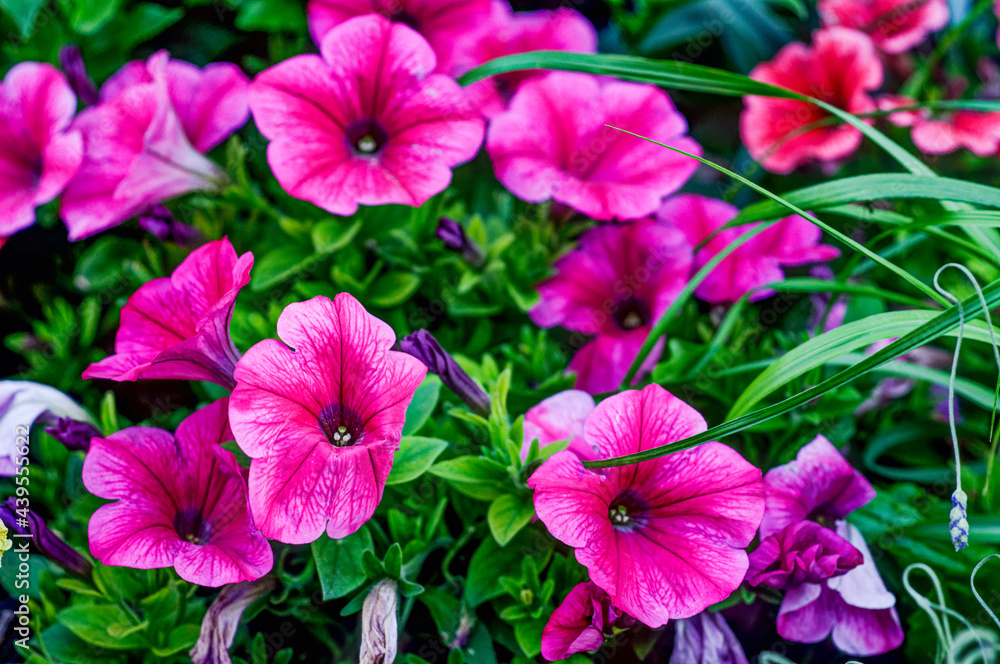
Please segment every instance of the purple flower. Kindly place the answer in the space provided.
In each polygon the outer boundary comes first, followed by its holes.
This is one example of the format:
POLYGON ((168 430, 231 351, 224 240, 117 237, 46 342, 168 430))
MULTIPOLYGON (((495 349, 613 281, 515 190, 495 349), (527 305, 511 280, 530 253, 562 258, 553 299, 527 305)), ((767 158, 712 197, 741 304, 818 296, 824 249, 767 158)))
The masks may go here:
POLYGON ((30 535, 31 539, 30 552, 40 554, 59 565, 69 572, 82 578, 89 578, 93 568, 89 561, 50 530, 40 516, 29 509, 18 507, 16 498, 10 497, 0 505, 0 519, 15 535, 30 535))
POLYGON ((138 214, 138 222, 139 226, 162 241, 169 241, 181 246, 196 247, 203 243, 204 237, 200 231, 177 220, 166 206, 161 203, 154 203, 138 214))
POLYGON ((819 584, 805 583, 787 593, 781 605, 777 619, 777 631, 783 638, 802 643, 818 643, 832 634, 834 646, 851 656, 864 657, 878 655, 899 647, 904 637, 895 605, 895 597, 885 587, 862 535, 855 527, 844 521, 838 521, 836 525, 837 533, 860 551, 865 561, 861 565, 841 576, 831 578, 819 584))
POLYGON ((66 417, 59 417, 56 421, 54 426, 46 427, 45 432, 61 443, 68 449, 74 451, 85 451, 89 450, 91 438, 101 437, 101 432, 91 424, 66 417))
POLYGON ((485 261, 485 256, 481 248, 467 236, 460 223, 448 217, 443 217, 439 220, 435 234, 437 238, 441 240, 447 249, 461 254, 462 258, 471 265, 477 268, 482 267, 485 261))
POLYGON ((802 521, 786 527, 782 530, 762 540, 759 547, 750 555, 750 565, 746 578, 751 585, 765 585, 772 588, 786 590, 794 588, 805 582, 818 583, 828 578, 841 575, 861 564, 863 560, 860 552, 832 530, 811 521, 802 521))
POLYGON ((875 490, 860 472, 856 471, 826 438, 820 435, 801 449, 793 462, 772 469, 765 474, 766 509, 760 528, 761 537, 766 538, 788 526, 808 519, 829 525, 875 498, 875 490))
POLYGON ((60 65, 70 86, 82 104, 89 106, 99 103, 99 93, 95 84, 88 74, 79 48, 75 45, 70 44, 61 48, 58 55, 60 65))
POLYGON ((747 658, 739 642, 721 614, 707 611, 688 619, 675 621, 675 641, 669 664, 748 664, 747 658))
POLYGON ((458 364, 440 345, 428 330, 419 330, 401 339, 401 350, 419 360, 426 365, 429 371, 438 375, 444 384, 458 396, 474 411, 484 416, 489 416, 491 409, 491 401, 489 396, 458 364))

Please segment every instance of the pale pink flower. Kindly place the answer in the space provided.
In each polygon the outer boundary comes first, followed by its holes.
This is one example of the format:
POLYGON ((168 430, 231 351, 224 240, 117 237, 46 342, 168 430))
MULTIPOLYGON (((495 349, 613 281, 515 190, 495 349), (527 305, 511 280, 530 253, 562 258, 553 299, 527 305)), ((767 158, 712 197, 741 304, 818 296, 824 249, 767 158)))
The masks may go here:
POLYGON ((115 501, 99 508, 90 519, 88 531, 91 554, 106 565, 148 569, 174 567, 181 578, 200 585, 213 587, 258 579, 272 569, 272 551, 266 539, 255 526, 248 507, 246 485, 234 455, 221 446, 232 438, 227 417, 227 399, 222 399, 190 415, 179 426, 175 435, 152 427, 132 427, 93 441, 83 466, 83 483, 92 494, 115 501))
POLYGON ((390 349, 396 340, 391 327, 368 313, 354 297, 343 292, 333 300, 322 296, 288 306, 278 319, 277 331, 281 341, 270 339, 254 345, 238 363, 230 412, 237 443, 252 460, 249 481, 251 506, 255 520, 269 538, 292 544, 314 542, 325 530, 330 537, 341 538, 354 532, 371 517, 379 503, 399 444, 407 407, 428 369, 416 358, 390 349))
MULTIPOLYGON (((756 288, 784 280, 783 266, 792 266, 835 259, 841 253, 836 248, 820 244, 822 230, 797 214, 783 219, 742 244, 713 269, 694 292, 698 297, 712 303, 732 303, 756 288)), ((693 247, 712 237, 695 255, 693 270, 698 271, 732 242, 758 224, 740 226, 719 230, 738 214, 738 209, 723 201, 692 195, 679 195, 664 201, 656 215, 660 222, 683 233, 688 243, 693 247)), ((749 298, 752 302, 774 295, 774 290, 760 289, 749 298)))
POLYGON ((85 379, 101 378, 119 381, 133 381, 139 379, 169 379, 210 381, 231 389, 235 384, 233 374, 239 354, 232 341, 229 330, 236 298, 242 288, 249 282, 254 256, 249 252, 238 257, 227 237, 196 249, 180 264, 171 276, 152 280, 139 288, 122 308, 120 325, 115 342, 115 354, 88 367, 82 374, 85 379))
MULTIPOLYGON (((507 0, 493 0, 489 19, 467 33, 456 45, 454 61, 448 69, 449 73, 458 76, 488 61, 505 56, 536 51, 558 51, 593 53, 597 52, 597 33, 590 21, 576 11, 567 7, 557 9, 525 12, 513 12, 507 0)), ((482 112, 490 119, 507 108, 510 99, 522 82, 545 74, 538 71, 520 71, 496 76, 474 83, 467 88, 482 112)))
MULTIPOLYGON (((869 93, 882 85, 883 68, 871 39, 863 33, 849 28, 833 27, 814 32, 812 46, 794 42, 783 47, 771 61, 760 64, 749 74, 752 78, 816 98, 855 114, 867 113, 875 110, 875 103, 869 93)), ((831 125, 804 130, 808 125, 833 118, 830 114, 809 102, 792 99, 747 96, 740 124, 741 137, 752 157, 769 171, 785 174, 810 161, 831 162, 847 157, 859 147, 863 136, 858 129, 838 121, 831 125)))
MULTIPOLYGON (((675 618, 689 618, 725 598, 740 585, 749 564, 744 549, 752 540, 765 508, 760 472, 730 448, 714 441, 681 452, 633 465, 600 470, 585 470, 579 457, 566 449, 553 455, 529 478, 538 517, 558 540, 574 548, 577 560, 588 568, 592 582, 607 593, 613 606, 653 628, 675 618)), ((693 409, 656 384, 639 391, 627 391, 604 400, 586 420, 584 428, 585 442, 596 447, 600 459, 633 453, 674 442, 706 430, 705 420, 693 409)))
POLYGON ((604 79, 586 74, 558 72, 524 82, 513 97, 508 110, 492 118, 486 143, 498 179, 515 195, 531 204, 553 199, 597 220, 634 220, 653 213, 663 197, 675 192, 689 179, 698 166, 698 161, 613 128, 620 128, 696 155, 702 154, 699 144, 685 135, 687 123, 674 106, 668 95, 654 86, 604 79))
POLYGON ((0 85, 0 247, 6 238, 32 225, 35 220, 35 208, 52 200, 62 192, 79 167, 83 157, 82 136, 70 127, 77 105, 76 97, 63 75, 50 65, 36 62, 24 62, 15 65, 9 70, 0 85))
POLYGON ((247 120, 246 79, 233 65, 211 65, 203 71, 181 61, 172 61, 167 51, 158 51, 146 61, 129 63, 106 83, 101 93, 101 103, 82 112, 72 126, 84 136, 84 161, 62 199, 61 215, 68 228, 70 240, 78 240, 119 224, 153 204, 190 192, 217 188, 223 177, 219 167, 202 155, 247 120))
MULTIPOLYGON (((568 368, 577 373, 577 388, 595 394, 616 389, 648 336, 653 324, 666 310, 685 286, 691 263, 690 246, 681 233, 647 218, 626 224, 602 226, 589 231, 580 238, 580 247, 555 262, 556 275, 538 285, 541 301, 528 313, 534 322, 543 327, 561 326, 596 338, 580 346, 568 368)), ((659 355, 658 350, 651 355, 649 363, 655 362, 659 355)))
POLYGON ((528 410, 524 417, 523 432, 524 437, 521 452, 522 461, 526 458, 533 442, 537 439, 540 448, 559 441, 570 441, 567 448, 585 460, 593 458, 596 450, 586 444, 582 436, 584 422, 595 407, 594 399, 589 393, 579 390, 567 390, 556 394, 542 401, 528 410))
POLYGON ((290 195, 307 200, 337 215, 352 215, 362 205, 406 204, 417 207, 449 186, 453 167, 474 158, 483 140, 484 122, 464 91, 451 77, 433 73, 437 62, 433 51, 423 38, 407 26, 376 15, 352 18, 329 31, 320 44, 321 55, 298 55, 259 74, 251 86, 250 103, 257 126, 270 142, 267 159, 278 181, 290 195))
POLYGON ((315 43, 320 46, 329 32, 339 25, 354 17, 370 14, 378 14, 394 22, 406 25, 420 33, 430 44, 437 56, 437 64, 440 71, 450 73, 448 68, 458 41, 471 30, 484 24, 490 16, 490 0, 309 0, 307 7, 309 28, 315 43))
POLYGON ((868 34, 879 49, 891 54, 903 53, 923 42, 929 34, 946 27, 950 16, 947 0, 820 0, 817 5, 820 16, 825 25, 840 25, 858 30, 868 34))

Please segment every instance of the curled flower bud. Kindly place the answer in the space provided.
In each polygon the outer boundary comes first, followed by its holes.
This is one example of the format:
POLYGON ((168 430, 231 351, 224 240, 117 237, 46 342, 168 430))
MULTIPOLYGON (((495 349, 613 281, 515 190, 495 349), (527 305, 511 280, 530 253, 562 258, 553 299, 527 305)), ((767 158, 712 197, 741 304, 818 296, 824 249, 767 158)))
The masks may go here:
POLYGON ((62 47, 58 55, 60 65, 64 72, 67 80, 76 95, 83 104, 89 106, 96 105, 99 101, 99 93, 95 84, 88 74, 79 48, 73 44, 62 47))
POLYGON ((91 438, 102 436, 101 432, 89 423, 76 420, 66 417, 58 417, 54 426, 46 427, 45 432, 61 443, 68 449, 72 451, 89 451, 91 438))
POLYGON ((675 645, 668 664, 747 664, 748 660, 742 646, 721 614, 707 611, 688 619, 675 621, 675 645))
POLYGON ((397 612, 398 595, 396 581, 387 578, 374 585, 365 600, 362 612, 362 628, 359 664, 392 664, 397 654, 398 637, 397 612))
POLYGON ((82 578, 89 578, 92 572, 92 564, 78 552, 61 539, 49 529, 40 516, 32 511, 17 507, 16 498, 12 497, 0 504, 0 520, 16 535, 31 535, 31 552, 40 554, 64 568, 65 570, 82 578))
POLYGON ((491 400, 488 394, 478 385, 473 380, 441 346, 429 331, 421 329, 403 338, 401 342, 401 350, 423 362, 431 373, 435 373, 441 378, 442 382, 467 404, 472 410, 484 416, 488 416, 491 410, 491 400))
POLYGON ((969 535, 969 524, 967 520, 967 510, 968 498, 966 493, 962 489, 957 489, 952 495, 952 502, 953 506, 950 512, 950 532, 956 552, 961 550, 968 545, 969 535))
POLYGON ((273 590, 277 584, 273 576, 265 576, 255 581, 230 584, 223 587, 207 611, 202 623, 200 636, 195 646, 189 654, 194 664, 232 664, 227 650, 232 644, 243 613, 254 601, 273 590))
POLYGON ((461 254, 463 259, 474 267, 479 268, 485 263, 485 255, 482 249, 466 235, 463 227, 456 220, 443 216, 439 221, 435 234, 444 244, 447 249, 461 254))
POLYGON ((181 246, 196 247, 203 243, 204 238, 200 231, 177 220, 166 206, 160 203, 156 203, 149 206, 139 214, 138 219, 139 226, 162 241, 169 241, 181 246))

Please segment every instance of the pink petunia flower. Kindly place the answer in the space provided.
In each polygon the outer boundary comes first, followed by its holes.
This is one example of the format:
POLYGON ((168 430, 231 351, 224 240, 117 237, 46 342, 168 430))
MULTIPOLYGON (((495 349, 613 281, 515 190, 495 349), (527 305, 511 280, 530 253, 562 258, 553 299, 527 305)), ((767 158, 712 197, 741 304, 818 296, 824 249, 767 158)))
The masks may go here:
MULTIPOLYGON (((576 559, 588 568, 592 581, 608 594, 613 605, 652 628, 675 618, 689 618, 726 597, 741 584, 749 563, 744 548, 751 542, 764 511, 764 494, 759 471, 731 449, 714 441, 686 451, 629 466, 587 471, 578 456, 567 450, 554 454, 529 479, 538 516, 556 538, 575 549, 576 559)), ((600 459, 643 451, 707 430, 702 415, 656 384, 639 391, 627 391, 604 400, 585 421, 584 434, 587 443, 596 446, 600 459)))
MULTIPOLYGON (((447 71, 457 76, 491 60, 504 56, 535 51, 558 51, 593 53, 597 52, 597 33, 590 21, 574 10, 564 7, 554 10, 543 10, 527 12, 513 12, 507 0, 493 0, 489 19, 477 30, 470 31, 456 44, 454 61, 447 71)), ((468 90, 482 112, 490 119, 505 110, 511 97, 522 82, 545 74, 541 72, 523 71, 499 75, 470 85, 468 90)))
MULTIPOLYGON (((836 248, 820 244, 821 230, 805 219, 795 215, 783 219, 743 244, 716 266, 694 292, 698 297, 712 303, 732 303, 755 288, 784 280, 783 266, 793 266, 834 259, 841 253, 836 248)), ((660 222, 683 233, 691 246, 696 246, 718 231, 694 256, 694 271, 699 270, 732 242, 757 224, 718 230, 737 215, 738 209, 723 201, 692 195, 679 195, 664 201, 656 215, 660 222)), ((750 297, 752 302, 774 295, 772 289, 758 290, 750 297)))
POLYGON ((35 208, 52 200, 64 189, 79 167, 83 157, 82 136, 69 128, 77 107, 76 97, 63 75, 47 63, 25 62, 12 66, 0 85, 0 195, 0 247, 6 238, 32 225, 35 220, 35 208))
POLYGON ((862 535, 855 527, 844 521, 837 521, 836 527, 837 534, 860 552, 864 560, 862 564, 843 575, 827 579, 822 583, 805 583, 787 593, 780 607, 777 619, 777 631, 783 638, 803 643, 817 643, 832 635, 834 645, 843 652, 856 657, 867 657, 885 653, 900 647, 904 637, 895 605, 895 596, 886 589, 862 535))
POLYGON ((85 155, 83 164, 64 194, 61 210, 71 240, 78 240, 119 224, 151 205, 192 191, 214 189, 222 179, 220 168, 201 154, 220 142, 247 120, 246 79, 233 65, 216 65, 200 70, 184 62, 171 61, 167 51, 158 51, 146 61, 129 63, 106 83, 101 92, 102 103, 81 112, 73 126, 84 135, 85 155))
MULTIPOLYGON (((796 42, 783 47, 772 61, 760 64, 749 74, 754 79, 808 95, 855 114, 873 112, 876 104, 868 93, 883 84, 883 68, 871 39, 862 32, 841 27, 832 27, 815 32, 811 46, 796 42)), ((833 118, 829 113, 806 101, 747 96, 740 123, 742 140, 753 158, 769 171, 785 174, 810 161, 832 162, 847 157, 859 147, 863 136, 858 129, 842 123, 805 130, 808 125, 833 118)))
POLYGON ((250 104, 257 125, 268 140, 268 161, 278 181, 292 196, 307 200, 337 215, 352 215, 361 205, 407 204, 416 207, 446 188, 451 180, 451 168, 474 158, 483 140, 484 122, 464 91, 451 77, 433 73, 437 62, 433 51, 423 38, 407 26, 375 15, 349 19, 328 32, 320 44, 321 55, 299 55, 260 73, 251 86, 250 104))
POLYGON ((763 539, 757 549, 750 554, 750 565, 746 578, 751 585, 765 585, 772 588, 786 590, 795 588, 804 583, 819 583, 829 578, 841 575, 863 563, 862 555, 855 547, 831 530, 812 521, 799 521, 763 539))
POLYGON ((895 54, 906 52, 924 41, 929 34, 942 28, 948 23, 950 16, 947 0, 820 0, 817 5, 820 16, 825 25, 840 25, 858 30, 869 35, 877 47, 886 53, 895 54))
POLYGON ((292 544, 313 542, 325 530, 330 537, 341 538, 354 532, 371 517, 379 502, 400 440, 406 409, 427 370, 421 361, 404 353, 390 350, 396 339, 391 327, 369 314, 350 294, 342 293, 333 300, 319 296, 304 303, 290 304, 280 315, 276 329, 282 341, 265 340, 252 347, 236 366, 236 385, 229 410, 238 445, 253 459, 250 471, 250 503, 256 521, 269 538, 292 544))
POLYGON ((567 448, 583 459, 592 459, 597 451, 586 444, 582 435, 584 422, 596 406, 592 395, 580 390, 567 390, 556 394, 542 401, 528 410, 524 417, 523 430, 522 460, 526 459, 533 441, 537 439, 540 448, 559 441, 570 440, 567 448))
POLYGON ((212 63, 201 69, 185 61, 170 59, 168 52, 160 50, 145 62, 135 61, 128 63, 104 83, 100 91, 101 102, 110 101, 131 87, 153 83, 161 60, 165 62, 164 76, 170 101, 188 140, 197 151, 205 154, 247 123, 250 114, 248 94, 250 81, 237 65, 230 63, 212 63))
POLYGON ((104 564, 142 569, 174 567, 179 575, 189 582, 212 587, 260 578, 272 568, 272 551, 266 539, 254 525, 249 510, 246 485, 234 456, 220 444, 233 439, 227 418, 227 399, 222 399, 190 415, 179 426, 175 435, 152 427, 131 427, 105 438, 94 438, 83 466, 83 483, 92 494, 117 502, 100 507, 90 519, 88 531, 91 553, 104 564))
POLYGON ((309 28, 315 43, 321 46, 329 31, 352 18, 369 14, 378 14, 394 22, 408 26, 421 34, 430 44, 437 56, 438 70, 448 74, 456 44, 472 27, 483 25, 490 17, 490 0, 309 0, 307 7, 309 28))
POLYGON ((815 439, 800 449, 795 460, 770 470, 763 476, 768 505, 760 527, 763 539, 793 524, 809 519, 831 524, 871 501, 876 495, 874 488, 860 472, 854 469, 824 436, 818 435, 815 439))
POLYGON ((687 123, 674 106, 668 95, 654 86, 616 81, 586 74, 558 72, 524 82, 513 97, 508 110, 492 118, 486 143, 498 179, 515 195, 531 204, 553 199, 597 220, 633 220, 652 214, 662 199, 680 188, 696 170, 698 161, 612 128, 617 127, 700 156, 701 146, 685 135, 687 123))
MULTIPOLYGON (((596 338, 583 344, 570 363, 569 369, 577 373, 577 388, 595 394, 616 389, 648 336, 652 325, 665 311, 685 286, 691 262, 690 247, 681 233, 647 218, 627 224, 603 226, 590 230, 581 237, 579 248, 556 261, 557 274, 537 286, 542 300, 528 313, 534 322, 543 327, 561 326, 596 338)), ((659 352, 654 352, 648 363, 656 362, 659 352)))
POLYGON ((610 634, 613 623, 619 616, 619 611, 612 605, 608 594, 591 582, 577 584, 553 612, 542 633, 541 640, 541 652, 543 657, 550 661, 564 660, 573 653, 598 650, 604 643, 606 633, 610 634))
POLYGON ((103 378, 118 381, 134 381, 138 379, 169 379, 210 381, 231 389, 235 386, 234 371, 239 355, 230 337, 229 328, 236 298, 249 279, 254 256, 249 252, 239 257, 227 238, 206 244, 190 254, 169 277, 155 279, 143 285, 131 296, 121 312, 121 323, 115 341, 115 354, 88 367, 82 374, 85 379, 103 378))

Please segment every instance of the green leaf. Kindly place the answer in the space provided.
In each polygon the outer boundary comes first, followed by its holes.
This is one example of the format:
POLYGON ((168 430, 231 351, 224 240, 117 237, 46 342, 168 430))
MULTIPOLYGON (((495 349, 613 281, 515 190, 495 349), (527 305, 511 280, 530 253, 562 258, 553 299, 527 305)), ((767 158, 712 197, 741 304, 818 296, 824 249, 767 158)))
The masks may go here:
POLYGON ((96 32, 113 18, 122 4, 122 0, 75 0, 73 10, 70 16, 70 20, 73 30, 79 33, 88 35, 96 32))
MULTIPOLYGON (((584 462, 585 467, 593 469, 620 466, 648 460, 687 449, 711 440, 717 440, 757 425, 784 414, 819 397, 884 364, 918 347, 925 345, 956 328, 959 320, 958 305, 953 305, 922 325, 851 367, 788 399, 710 428, 704 432, 667 445, 662 445, 642 452, 604 460, 584 462)), ((968 321, 981 314, 983 308, 976 293, 959 303, 968 321)), ((995 307, 1000 300, 1000 279, 987 284, 982 293, 988 307, 995 307)), ((907 312, 913 315, 926 312, 907 312)), ((969 325, 970 335, 974 333, 969 325)))
POLYGON ((402 436, 411 436, 417 433, 430 417, 439 399, 442 384, 440 378, 433 374, 429 374, 417 389, 412 400, 407 409, 405 421, 402 432, 402 436))
POLYGON ((108 236, 99 239, 85 251, 76 264, 73 277, 73 283, 82 292, 86 293, 106 290, 118 284, 124 277, 123 267, 141 253, 141 246, 135 241, 108 236))
POLYGON ((433 464, 437 458, 448 446, 447 442, 439 439, 411 436, 403 436, 400 443, 400 450, 395 453, 392 469, 386 482, 389 485, 400 484, 411 481, 423 475, 433 464))
MULTIPOLYGON (((750 384, 736 400, 730 410, 727 419, 733 419, 746 413, 763 399, 796 378, 845 354, 868 346, 878 341, 902 336, 938 317, 938 312, 909 310, 878 314, 841 326, 808 340, 779 358, 750 384)), ((989 334, 981 320, 966 325, 966 338, 991 343, 989 334)), ((954 335, 953 331, 944 335, 954 335)))
POLYGON ((402 548, 398 542, 392 544, 389 548, 384 558, 383 562, 386 575, 394 579, 399 579, 401 575, 402 565, 402 548))
POLYGON ((391 272, 379 278, 368 290, 367 297, 372 305, 383 308, 390 308, 400 305, 409 299, 420 285, 420 277, 410 272, 391 272))
POLYGON ((138 629, 119 606, 89 604, 71 606, 58 614, 59 621, 78 637, 86 642, 99 647, 115 650, 127 650, 148 647, 148 641, 142 629, 138 629))
POLYGON ((242 31, 289 32, 303 31, 306 27, 306 16, 301 4, 284 0, 247 0, 240 5, 239 13, 235 21, 235 26, 242 31))
POLYGON ((32 36, 36 27, 36 20, 41 9, 46 4, 46 0, 5 0, 0 6, 3 10, 13 21, 19 30, 21 37, 26 39, 32 36))
POLYGON ((526 656, 534 658, 540 654, 541 650, 541 643, 542 631, 545 626, 545 621, 526 621, 517 623, 514 627, 514 631, 517 642, 526 656))
POLYGON ((530 522, 535 513, 530 494, 523 495, 511 494, 504 494, 495 499, 490 505, 487 516, 488 522, 491 532, 500 546, 504 546, 525 526, 530 522))
POLYGON ((153 647, 150 652, 159 657, 169 657, 181 652, 190 650, 195 644, 200 636, 201 628, 200 624, 192 624, 188 623, 177 627, 171 630, 168 636, 166 647, 153 647))
POLYGON ((316 541, 312 543, 311 547, 322 589, 324 601, 344 597, 363 585, 367 579, 362 563, 364 552, 374 550, 372 538, 366 525, 354 533, 339 540, 332 539, 324 534, 316 541))
POLYGON ((253 268, 253 277, 250 283, 251 289, 256 292, 264 291, 295 276, 315 260, 312 251, 297 245, 287 245, 268 252, 253 268))
POLYGON ((471 607, 475 607, 486 601, 504 595, 504 589, 501 581, 502 577, 520 577, 523 558, 530 557, 535 560, 536 568, 541 569, 547 562, 553 546, 552 537, 533 528, 527 528, 522 530, 505 546, 500 546, 493 537, 486 537, 473 554, 470 560, 464 588, 465 602, 471 607))
POLYGON ((312 231, 312 239, 316 253, 324 255, 331 254, 346 246, 355 238, 362 226, 361 220, 357 220, 352 224, 348 224, 344 221, 339 219, 332 219, 317 224, 312 231))
POLYGON ((105 436, 110 435, 116 432, 120 429, 118 418, 115 395, 113 391, 108 390, 102 399, 100 405, 100 426, 105 436))
POLYGON ((512 482, 506 467, 494 460, 472 456, 463 456, 439 463, 431 467, 430 473, 447 481, 454 488, 462 494, 478 500, 491 501, 510 490, 512 482))

